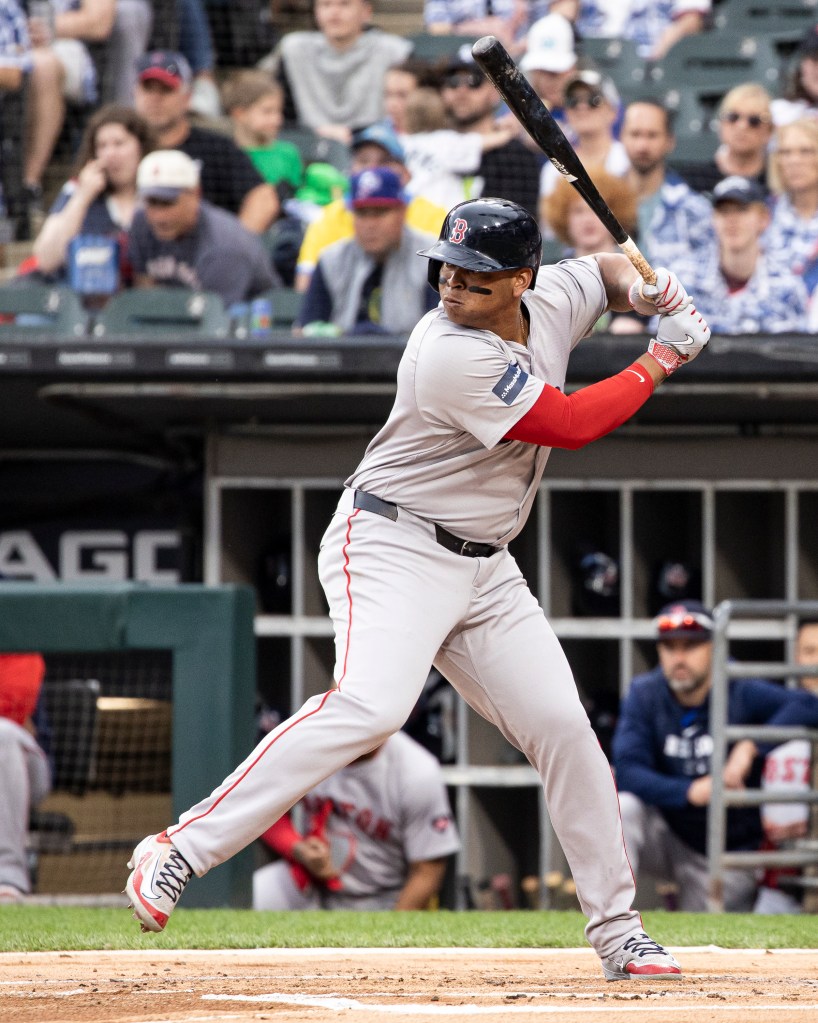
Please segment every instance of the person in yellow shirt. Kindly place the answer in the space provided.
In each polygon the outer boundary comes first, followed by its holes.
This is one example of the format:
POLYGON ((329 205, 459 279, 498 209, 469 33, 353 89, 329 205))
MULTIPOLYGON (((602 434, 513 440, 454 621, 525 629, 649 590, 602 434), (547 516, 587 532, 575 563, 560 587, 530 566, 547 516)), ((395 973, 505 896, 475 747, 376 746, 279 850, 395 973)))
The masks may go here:
MULTIPOLYGON (((353 237, 354 231, 353 215, 344 199, 339 199, 325 206, 321 216, 307 227, 299 252, 295 282, 296 291, 306 291, 321 252, 329 245, 339 240, 353 237)), ((398 174, 405 188, 409 180, 409 173, 406 167, 404 151, 396 135, 389 125, 379 122, 355 133, 351 143, 352 157, 350 175, 375 167, 386 167, 398 174)), ((409 202, 406 213, 406 226, 428 234, 438 235, 447 211, 417 195, 409 202)))

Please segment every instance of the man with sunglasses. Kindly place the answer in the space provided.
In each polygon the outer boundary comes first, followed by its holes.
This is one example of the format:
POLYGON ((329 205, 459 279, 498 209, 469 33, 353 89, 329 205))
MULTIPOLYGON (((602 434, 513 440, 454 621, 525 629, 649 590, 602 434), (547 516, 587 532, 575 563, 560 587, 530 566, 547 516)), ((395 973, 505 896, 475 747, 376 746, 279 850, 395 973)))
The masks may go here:
POLYGON ((248 300, 279 283, 260 240, 243 226, 237 217, 208 203, 201 195, 199 164, 180 150, 155 150, 140 162, 137 173, 137 191, 143 207, 136 211, 129 235, 129 249, 137 287, 163 285, 210 291, 220 294, 226 306, 248 300))
MULTIPOLYGON (((709 722, 714 622, 710 611, 697 600, 685 600, 664 607, 655 620, 659 665, 652 671, 635 678, 624 701, 613 739, 613 758, 627 851, 635 877, 642 871, 677 884, 679 908, 690 912, 707 910, 708 874, 706 853, 708 808, 713 782, 710 771, 713 743, 709 722)), ((736 679, 729 682, 728 723, 818 726, 818 698, 760 679, 736 679)), ((742 740, 731 746, 724 769, 723 784, 730 789, 758 787, 764 755, 775 745, 742 740)), ((727 850, 757 850, 763 838, 758 807, 733 807, 727 812, 727 850)), ((757 883, 752 870, 727 869, 724 876, 724 900, 727 911, 748 912, 754 907, 757 883)))
MULTIPOLYGON (((499 94, 465 49, 460 51, 448 64, 441 79, 441 94, 446 111, 454 129, 460 132, 494 133, 496 116, 500 101, 499 94)), ((539 184, 539 159, 517 138, 512 138, 503 145, 484 151, 471 194, 501 197, 517 203, 536 216, 537 212, 539 184)))
MULTIPOLYGON (((575 73, 565 85, 565 100, 566 134, 570 137, 577 154, 585 166, 601 166, 615 177, 624 177, 630 169, 630 162, 624 147, 614 135, 614 128, 620 109, 620 96, 612 80, 593 69, 584 69, 575 73)), ((551 194, 561 176, 550 161, 546 161, 542 169, 540 183, 541 202, 551 194)))

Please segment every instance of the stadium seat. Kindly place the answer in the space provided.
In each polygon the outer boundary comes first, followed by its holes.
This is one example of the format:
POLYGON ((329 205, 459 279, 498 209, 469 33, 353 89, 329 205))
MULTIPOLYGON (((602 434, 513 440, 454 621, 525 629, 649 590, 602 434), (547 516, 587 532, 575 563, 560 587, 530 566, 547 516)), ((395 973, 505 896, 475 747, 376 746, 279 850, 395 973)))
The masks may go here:
POLYGON ((718 134, 714 129, 716 114, 715 107, 706 102, 706 97, 702 97, 692 90, 681 90, 679 104, 675 114, 675 125, 676 145, 674 155, 686 164, 697 163, 707 163, 712 159, 719 144, 718 134))
POLYGON ((348 173, 350 165, 351 154, 348 146, 338 140, 323 138, 308 127, 291 125, 283 128, 279 134, 280 140, 289 142, 297 147, 305 165, 313 163, 329 163, 344 174, 348 173))
POLYGON ((411 56, 416 59, 434 63, 441 62, 457 54, 461 47, 466 47, 470 50, 477 38, 473 36, 447 35, 439 35, 422 32, 407 36, 413 48, 411 56))
POLYGON ((84 337, 88 323, 88 316, 77 294, 67 287, 19 280, 0 286, 0 338, 11 340, 20 339, 30 340, 40 336, 63 339, 84 337))
POLYGON ((648 80, 670 89, 693 90, 699 94, 706 90, 723 94, 736 85, 751 81, 758 82, 775 93, 780 75, 779 58, 771 42, 766 38, 739 34, 726 30, 706 32, 684 38, 677 43, 662 60, 648 67, 648 80))
POLYGON ((290 327, 294 321, 299 311, 303 299, 303 295, 291 288, 275 288, 265 294, 272 303, 272 322, 275 327, 290 327))
POLYGON ((554 264, 564 257, 565 246, 558 238, 544 238, 543 241, 541 264, 544 265, 554 264))
POLYGON ((578 46, 581 56, 589 59, 598 70, 612 79, 620 91, 630 92, 635 91, 644 83, 646 75, 645 63, 638 55, 635 41, 617 38, 590 37, 582 39, 578 46))
POLYGON ((220 296, 214 293, 193 291, 182 288, 156 287, 148 289, 135 289, 120 292, 113 296, 97 316, 92 332, 95 337, 106 337, 112 335, 144 336, 153 338, 157 336, 208 339, 226 338, 229 332, 229 317, 220 296))
POLYGON ((812 0, 722 0, 715 11, 714 24, 717 29, 726 29, 744 34, 767 36, 771 33, 782 33, 787 32, 799 39, 818 19, 818 5, 812 0))

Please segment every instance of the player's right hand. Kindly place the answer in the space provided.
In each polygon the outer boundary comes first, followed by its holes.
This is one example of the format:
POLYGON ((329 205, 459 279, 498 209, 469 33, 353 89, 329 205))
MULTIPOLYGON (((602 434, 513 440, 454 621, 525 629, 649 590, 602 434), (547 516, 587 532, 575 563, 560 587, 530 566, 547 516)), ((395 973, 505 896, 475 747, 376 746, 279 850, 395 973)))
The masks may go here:
POLYGON ((331 860, 330 847, 326 841, 314 836, 310 836, 294 844, 292 851, 292 858, 304 867, 315 880, 325 881, 338 876, 338 872, 331 860))
POLYGON ((693 305, 689 305, 678 313, 661 315, 655 337, 649 343, 648 352, 659 364, 668 377, 682 365, 694 359, 708 345, 711 334, 710 327, 693 305))
POLYGON ((628 300, 632 308, 641 315, 668 314, 679 312, 692 303, 691 299, 675 273, 663 267, 658 267, 656 271, 656 284, 648 284, 638 279, 629 289, 628 300))

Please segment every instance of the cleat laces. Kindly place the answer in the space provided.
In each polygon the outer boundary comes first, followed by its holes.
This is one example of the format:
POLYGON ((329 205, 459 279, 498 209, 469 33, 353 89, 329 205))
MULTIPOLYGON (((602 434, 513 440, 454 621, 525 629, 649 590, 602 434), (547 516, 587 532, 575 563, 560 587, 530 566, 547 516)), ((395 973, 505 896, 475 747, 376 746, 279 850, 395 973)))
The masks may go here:
POLYGON ((190 867, 178 851, 174 849, 173 853, 166 860, 162 868, 155 877, 151 886, 156 891, 167 897, 175 904, 189 881, 192 871, 190 867))
POLYGON ((658 954, 661 955, 667 955, 666 950, 660 945, 648 937, 648 935, 644 933, 634 935, 624 943, 623 950, 641 956, 658 954))

